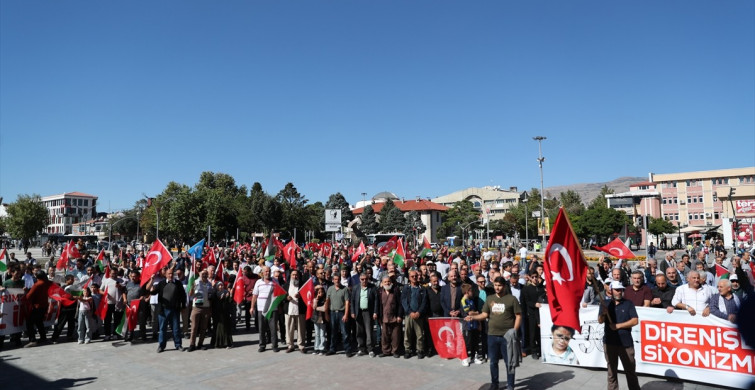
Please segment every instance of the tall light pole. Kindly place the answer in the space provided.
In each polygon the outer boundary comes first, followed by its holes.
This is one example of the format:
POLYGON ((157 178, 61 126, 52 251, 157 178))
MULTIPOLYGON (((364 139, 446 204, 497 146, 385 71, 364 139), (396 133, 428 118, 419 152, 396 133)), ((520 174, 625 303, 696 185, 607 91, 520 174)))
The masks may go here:
POLYGON ((527 208, 528 200, 527 193, 525 192, 523 201, 522 202, 525 206, 525 243, 526 243, 524 247, 529 248, 528 224, 528 206, 527 208))
POLYGON ((541 227, 543 234, 543 240, 542 244, 544 249, 546 246, 546 236, 545 234, 546 230, 545 226, 544 199, 543 171, 543 162, 545 159, 542 155, 542 141, 548 138, 541 136, 537 136, 532 139, 537 141, 539 146, 539 156, 537 160, 539 164, 540 174, 540 184, 541 206, 540 216, 542 224, 541 227))

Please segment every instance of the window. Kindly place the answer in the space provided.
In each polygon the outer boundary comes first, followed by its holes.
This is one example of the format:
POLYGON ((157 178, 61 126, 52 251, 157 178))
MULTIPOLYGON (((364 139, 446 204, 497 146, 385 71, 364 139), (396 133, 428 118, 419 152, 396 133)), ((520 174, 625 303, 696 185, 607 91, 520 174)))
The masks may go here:
POLYGON ((673 181, 672 183, 672 187, 676 188, 677 186, 677 181, 673 181))
POLYGON ((694 220, 698 220, 698 214, 694 214, 692 215, 694 220))
POLYGON ((698 198, 698 202, 701 203, 703 203, 703 197, 701 194, 698 198))
POLYGON ((676 197, 673 198, 673 203, 676 204, 678 204, 678 198, 676 197))
POLYGON ((718 220, 719 218, 720 220, 720 216, 719 212, 715 212, 714 215, 714 219, 718 220))
POLYGON ((84 202, 83 206, 84 204, 84 206, 88 206, 88 199, 85 199, 84 202))
POLYGON ((667 198, 663 198, 662 200, 662 204, 667 204, 667 198))
POLYGON ((692 199, 689 195, 687 198, 687 202, 688 204, 693 202, 692 201, 691 199, 692 199))

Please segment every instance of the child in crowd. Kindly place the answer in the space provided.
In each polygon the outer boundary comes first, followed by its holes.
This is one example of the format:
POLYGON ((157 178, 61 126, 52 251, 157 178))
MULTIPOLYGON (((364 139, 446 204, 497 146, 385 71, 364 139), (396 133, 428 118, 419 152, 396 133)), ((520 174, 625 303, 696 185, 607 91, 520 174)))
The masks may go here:
POLYGON ((86 287, 83 291, 82 295, 79 299, 78 308, 78 336, 79 334, 78 344, 86 344, 90 343, 92 335, 94 321, 92 313, 93 313, 94 303, 90 287, 86 287))
POLYGON ((315 295, 312 300, 312 304, 315 309, 313 312, 311 319, 314 325, 315 331, 314 355, 325 355, 325 346, 326 336, 325 329, 328 313, 325 309, 326 297, 324 288, 321 284, 315 287, 315 295))
MULTIPOLYGON (((481 346, 479 345, 480 331, 480 326, 479 321, 469 321, 463 323, 463 333, 467 349, 468 358, 462 360, 462 365, 466 367, 472 362, 473 357, 477 357, 475 364, 482 364, 482 359, 481 346)), ((464 283, 461 287, 463 295, 461 302, 463 313, 463 317, 479 314, 479 308, 476 300, 474 296, 474 291, 471 284, 464 283)))

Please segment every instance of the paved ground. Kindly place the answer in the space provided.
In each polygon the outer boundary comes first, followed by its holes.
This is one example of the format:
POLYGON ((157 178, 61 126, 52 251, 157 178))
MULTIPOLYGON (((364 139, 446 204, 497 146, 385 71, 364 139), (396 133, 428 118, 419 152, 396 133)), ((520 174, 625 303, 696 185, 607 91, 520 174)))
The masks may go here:
MULTIPOLYGON (((269 351, 257 353, 257 334, 242 333, 234 336, 235 347, 230 349, 184 352, 169 349, 160 354, 156 353, 156 343, 132 344, 119 341, 96 341, 87 345, 72 343, 53 344, 32 348, 11 348, 6 340, 5 350, 0 351, 0 388, 27 389, 128 389, 143 388, 150 389, 167 386, 185 389, 295 388, 300 389, 432 389, 487 389, 489 385, 489 368, 487 364, 462 367, 458 360, 443 360, 436 357, 422 360, 360 357, 347 358, 342 354, 328 357, 269 351)), ((526 357, 517 371, 516 389, 570 389, 588 390, 605 388, 606 370, 568 367, 544 364, 526 357)), ((719 389, 721 388, 693 383, 672 382, 660 377, 640 376, 640 382, 644 390, 664 389, 719 389)), ((620 382, 622 389, 627 385, 622 375, 620 382)), ((40 258, 35 250, 34 257, 40 258)))

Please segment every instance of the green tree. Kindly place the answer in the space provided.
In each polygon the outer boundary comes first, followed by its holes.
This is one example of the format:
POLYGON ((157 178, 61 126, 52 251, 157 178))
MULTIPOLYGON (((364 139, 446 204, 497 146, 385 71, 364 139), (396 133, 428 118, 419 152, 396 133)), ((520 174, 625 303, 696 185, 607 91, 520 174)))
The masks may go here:
POLYGON ((462 232, 466 232, 480 227, 480 211, 475 209, 473 203, 467 200, 457 202, 450 208, 444 212, 442 218, 443 222, 438 231, 438 236, 442 237, 455 236, 463 236, 462 232))
POLYGON ((396 232, 402 232, 406 224, 406 220, 402 211, 397 208, 392 200, 388 199, 384 204, 381 210, 379 223, 381 232, 385 233, 396 232))
POLYGON ((377 221, 376 215, 371 204, 364 207, 361 217, 360 215, 361 222, 359 225, 359 230, 365 235, 374 234, 379 231, 379 225, 377 221))
POLYGON ((656 236, 656 246, 660 245, 659 241, 662 234, 673 233, 676 231, 676 227, 670 222, 662 218, 658 218, 648 217, 648 232, 656 236))
POLYGON ((306 222, 306 217, 304 214, 304 208, 308 201, 303 195, 301 195, 293 184, 289 182, 285 186, 276 196, 276 200, 280 203, 282 214, 281 227, 281 231, 287 233, 287 237, 293 237, 294 229, 302 229, 306 222))
MULTIPOLYGON (((327 235, 324 234, 325 212, 326 206, 320 201, 305 206, 304 213, 306 220, 303 229, 313 233, 315 237, 322 239, 327 235)), ((297 239, 302 242, 304 235, 302 232, 301 234, 297 234, 297 239)))
POLYGON ((584 214, 572 220, 572 226, 574 226, 575 234, 582 238, 588 238, 592 236, 596 236, 599 242, 603 242, 609 237, 615 233, 619 233, 622 229, 628 220, 628 216, 623 212, 610 208, 599 208, 587 209, 584 214))
POLYGON ((575 217, 583 214, 586 208, 582 201, 581 197, 576 191, 572 190, 568 190, 565 192, 561 192, 559 198, 560 204, 565 210, 570 217, 575 217))
POLYGON ((413 242, 417 242, 419 236, 421 236, 426 230, 426 225, 422 222, 420 214, 416 211, 411 211, 405 215, 405 226, 401 229, 407 236, 406 242, 409 243, 413 242))
POLYGON ((9 204, 7 207, 8 216, 5 222, 8 231, 13 238, 28 239, 34 238, 38 233, 43 231, 47 225, 49 216, 47 208, 43 204, 39 195, 35 194, 31 195, 21 194, 14 203, 9 204))
POLYGON ((601 189, 600 194, 589 203, 588 209, 607 208, 607 200, 604 196, 614 193, 614 190, 609 188, 606 184, 601 189))

